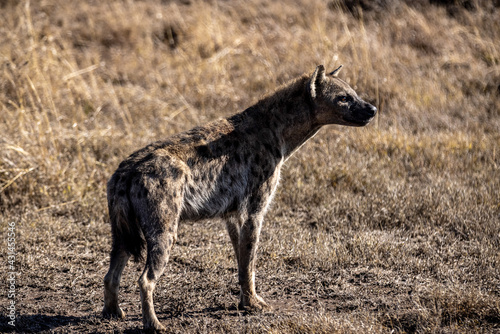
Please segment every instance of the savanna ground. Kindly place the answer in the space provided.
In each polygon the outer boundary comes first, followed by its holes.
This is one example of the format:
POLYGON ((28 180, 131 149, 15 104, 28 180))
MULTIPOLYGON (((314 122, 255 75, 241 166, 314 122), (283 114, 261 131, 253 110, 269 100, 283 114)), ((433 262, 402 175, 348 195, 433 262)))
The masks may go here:
POLYGON ((56 0, 34 1, 0 1, 0 183, 1 264, 0 332, 12 331, 8 316, 8 224, 16 224, 16 329, 20 332, 140 332, 142 327, 137 281, 143 264, 128 263, 122 283, 121 304, 128 316, 124 321, 101 319, 103 296, 102 279, 107 270, 111 242, 105 195, 106 181, 122 159, 145 144, 244 109, 286 81, 323 64, 330 70, 343 63, 340 76, 380 110, 377 119, 366 128, 326 127, 287 162, 276 198, 265 220, 257 270, 257 291, 275 308, 259 315, 237 311, 238 293, 236 264, 224 224, 213 221, 181 225, 168 269, 156 289, 155 302, 159 319, 172 332, 228 332, 277 333, 500 332, 500 3, 496 1, 308 1, 100 1, 78 2, 56 0))

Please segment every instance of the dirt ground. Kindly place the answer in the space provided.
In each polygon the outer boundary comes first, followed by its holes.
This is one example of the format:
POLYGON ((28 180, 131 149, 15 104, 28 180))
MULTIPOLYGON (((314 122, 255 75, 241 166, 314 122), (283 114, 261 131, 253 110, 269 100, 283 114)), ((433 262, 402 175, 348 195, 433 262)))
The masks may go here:
POLYGON ((183 223, 167 269, 155 290, 155 307, 160 321, 173 333, 500 333, 500 4, 496 1, 265 1, 128 1, 88 2, 0 0, 0 269, 0 332, 41 333, 139 333, 143 330, 137 281, 144 264, 128 262, 120 289, 120 304, 127 316, 124 320, 102 319, 103 279, 108 267, 111 238, 105 195, 106 182, 121 160, 147 143, 242 110, 290 79, 313 70, 320 63, 331 69, 344 65, 340 76, 380 110, 377 118, 366 128, 326 127, 285 164, 276 198, 266 217, 258 253, 257 292, 274 308, 265 313, 247 313, 236 309, 239 291, 235 259, 223 221, 183 223))
MULTIPOLYGON (((360 332, 386 332, 393 328, 400 332, 418 332, 497 331, 500 320, 498 310, 498 277, 490 274, 497 272, 495 254, 489 253, 478 240, 459 241, 456 233, 443 229, 405 230, 398 229, 354 228, 341 222, 328 226, 333 232, 327 232, 304 212, 273 210, 264 230, 257 277, 259 293, 274 307, 272 311, 260 314, 249 314, 237 310, 238 295, 237 276, 232 250, 223 224, 211 221, 182 225, 179 232, 179 241, 174 249, 168 270, 157 287, 155 301, 159 318, 171 332, 289 332, 293 333, 360 332)), ((143 268, 141 264, 130 263, 125 272, 121 293, 121 306, 127 314, 126 320, 106 320, 99 315, 102 308, 102 280, 108 266, 109 227, 101 221, 75 219, 73 215, 82 216, 77 212, 60 211, 51 213, 27 214, 15 220, 19 235, 18 261, 21 269, 17 281, 16 326, 20 332, 40 333, 59 332, 126 333, 141 332, 142 325, 139 292, 136 282, 143 268)), ((10 329, 2 315, 2 333, 10 329)))

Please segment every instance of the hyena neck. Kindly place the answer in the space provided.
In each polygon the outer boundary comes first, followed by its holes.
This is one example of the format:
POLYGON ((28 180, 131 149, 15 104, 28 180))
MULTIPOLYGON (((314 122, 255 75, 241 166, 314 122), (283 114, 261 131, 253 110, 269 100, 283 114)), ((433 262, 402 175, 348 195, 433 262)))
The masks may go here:
POLYGON ((308 85, 309 77, 304 76, 296 80, 279 88, 275 93, 262 99, 258 103, 233 117, 239 119, 239 125, 246 128, 256 129, 255 140, 262 140, 270 137, 273 139, 271 144, 277 147, 280 151, 282 156, 286 159, 290 156, 309 139, 316 134, 319 129, 318 125, 314 123, 313 116, 315 107, 308 90, 308 85))

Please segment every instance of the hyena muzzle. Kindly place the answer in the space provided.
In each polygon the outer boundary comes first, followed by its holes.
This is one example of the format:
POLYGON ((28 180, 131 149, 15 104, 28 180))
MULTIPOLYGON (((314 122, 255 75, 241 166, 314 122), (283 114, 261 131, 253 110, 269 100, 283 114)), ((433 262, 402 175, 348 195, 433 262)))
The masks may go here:
POLYGON ((283 164, 300 146, 317 133, 321 126, 328 124, 355 126, 364 126, 374 118, 377 109, 361 99, 348 84, 337 77, 338 69, 326 75, 324 67, 320 64, 312 75, 305 75, 292 81, 244 111, 234 115, 151 144, 137 151, 122 162, 109 181, 107 189, 108 206, 113 238, 109 270, 104 279, 104 316, 125 317, 118 303, 118 292, 121 275, 130 256, 139 261, 146 254, 145 268, 139 280, 144 328, 156 331, 164 329, 156 317, 153 304, 153 292, 156 284, 165 269, 171 248, 177 237, 177 228, 179 221, 196 220, 219 217, 225 220, 236 257, 240 290, 239 307, 243 309, 264 309, 269 307, 255 291, 255 269, 257 246, 264 216, 278 184, 280 171, 283 164))

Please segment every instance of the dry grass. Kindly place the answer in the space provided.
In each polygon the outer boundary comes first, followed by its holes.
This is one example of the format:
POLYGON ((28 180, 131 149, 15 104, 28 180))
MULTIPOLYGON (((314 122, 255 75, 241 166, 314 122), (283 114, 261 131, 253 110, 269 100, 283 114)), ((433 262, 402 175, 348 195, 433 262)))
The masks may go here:
MULTIPOLYGON (((372 125, 362 129, 327 127, 287 163, 277 198, 267 217, 260 250, 258 290, 274 307, 274 311, 260 315, 239 313, 235 308, 238 289, 233 254, 222 223, 210 222, 181 225, 169 268, 157 289, 156 304, 160 320, 173 332, 262 332, 277 333, 494 332, 500 330, 500 27, 498 2, 482 1, 334 1, 304 0, 273 2, 268 0, 236 1, 123 1, 91 2, 9 0, 0 2, 0 221, 2 240, 6 240, 8 222, 16 222, 18 262, 17 326, 20 332, 134 332, 142 328, 137 284, 139 265, 128 265, 121 292, 127 321, 101 320, 103 277, 107 269, 111 235, 106 216, 105 182, 122 159, 144 144, 243 109, 284 82, 323 63, 329 68, 344 64, 343 77, 381 111, 372 125)), ((0 316, 0 331, 8 331, 6 316, 0 316)), ((3 250, 0 254, 1 263, 8 262, 3 250)), ((2 293, 1 308, 9 302, 2 293)))

